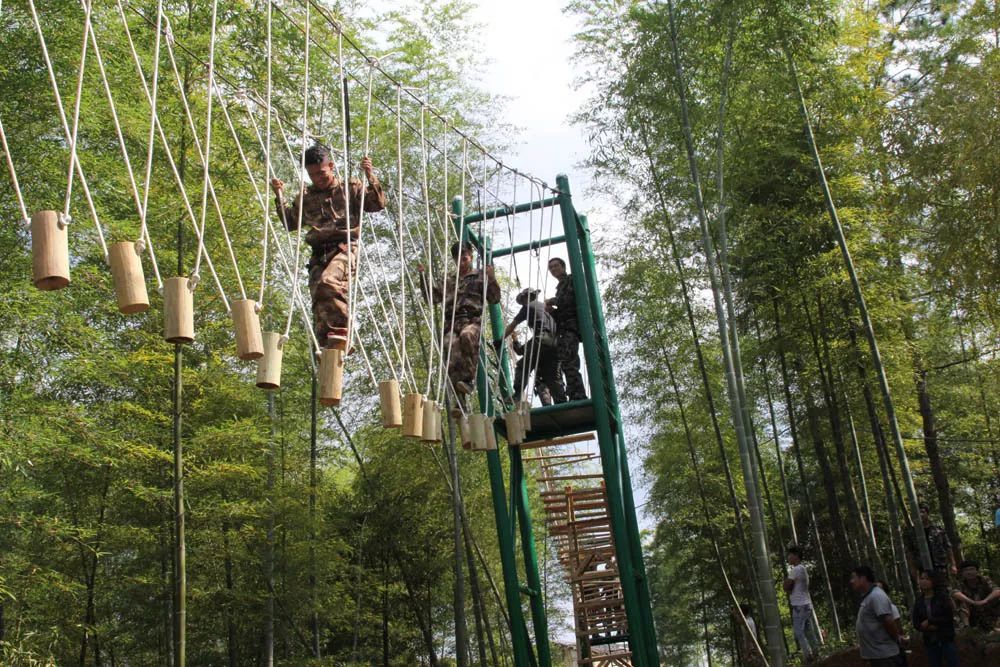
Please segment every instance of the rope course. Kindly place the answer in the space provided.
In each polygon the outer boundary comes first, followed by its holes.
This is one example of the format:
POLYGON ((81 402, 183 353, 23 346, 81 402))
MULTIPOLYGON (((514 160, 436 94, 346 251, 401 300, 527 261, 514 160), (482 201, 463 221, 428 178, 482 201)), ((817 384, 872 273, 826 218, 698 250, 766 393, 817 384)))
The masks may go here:
MULTIPOLYGON (((326 406, 340 406, 345 386, 378 389, 382 425, 412 440, 438 444, 453 424, 464 448, 486 454, 499 526, 511 520, 530 535, 518 445, 545 440, 542 427, 534 425, 531 404, 540 382, 541 344, 525 349, 520 379, 509 370, 513 349, 501 334, 512 286, 547 293, 552 246, 571 237, 553 237, 557 205, 564 225, 573 227, 579 256, 586 223, 572 211, 566 181, 555 187, 506 164, 428 100, 427 88, 414 88, 388 70, 388 56, 369 56, 324 6, 314 0, 263 3, 265 57, 237 73, 227 51, 232 32, 225 6, 214 0, 200 10, 208 17, 207 44, 199 50, 180 40, 171 25, 171 4, 157 0, 155 16, 124 0, 98 9, 88 0, 80 2, 81 42, 72 64, 53 62, 34 0, 26 0, 58 115, 60 139, 68 158, 62 210, 32 211, 16 173, 11 119, 0 125, 0 141, 19 213, 31 228, 34 285, 47 291, 66 287, 71 282, 68 226, 81 194, 95 225, 99 249, 110 266, 121 313, 134 314, 150 308, 142 259, 147 255, 161 299, 164 340, 179 345, 195 342, 194 294, 205 266, 231 324, 237 358, 257 363, 256 385, 269 392, 281 388, 282 353, 299 318, 317 377, 317 401, 326 406), (114 188, 91 189, 85 174, 89 147, 111 143, 103 134, 113 133, 119 164, 139 226, 131 241, 109 243, 92 194, 113 198, 114 188), (178 275, 162 276, 153 243, 170 237, 155 206, 176 201, 178 275), (344 226, 328 249, 319 241, 310 196, 328 194, 320 211, 344 226), (344 334, 324 320, 321 294, 339 280, 335 296, 347 319, 344 334), (498 433, 506 438, 512 467, 508 505, 498 455, 498 433), (124 113, 129 95, 114 86, 136 83, 141 123, 124 113), (333 87, 339 92, 339 108, 328 110, 312 98, 333 87), (73 71, 74 99, 64 101, 57 72, 73 71), (190 274, 184 275, 183 231, 194 231, 190 274), (352 130, 351 95, 363 97, 363 124, 352 130), (88 97, 101 95, 111 128, 104 129, 88 97), (474 379, 458 379, 454 369, 467 361, 474 347, 474 379), (294 48, 276 46, 277 19, 294 39, 294 48), (112 32, 123 41, 121 60, 101 41, 112 32), (274 75, 284 57, 296 61, 279 88, 274 75), (370 167, 371 154, 382 157, 384 181, 370 167), (327 276, 334 261, 343 263, 344 276, 327 276), (504 272, 493 273, 502 254, 509 255, 504 272), (373 134, 373 122, 382 116, 385 132, 373 134), (331 172, 328 188, 317 180, 326 168, 331 172), (468 244, 475 248, 471 263, 462 261, 468 244), (507 246, 498 250, 493 243, 505 235, 507 246), (477 327, 468 331, 460 325, 464 317, 477 327), (100 90, 85 85, 97 74, 100 90), (284 182, 296 190, 286 201, 284 182), (350 141, 361 134, 361 151, 350 141)), ((523 629, 512 543, 502 545, 512 627, 523 629)), ((540 657, 544 638, 544 607, 531 600, 540 657)), ((612 410, 589 400, 574 409, 604 414, 612 410)), ((598 455, 575 450, 567 460, 575 466, 598 455)), ((579 283, 577 305, 590 307, 586 289, 579 283)), ((539 590, 536 567, 528 572, 529 586, 539 590)), ((625 568, 622 597, 634 578, 625 568)), ((605 504, 621 503, 620 496, 608 494, 605 504)), ((516 542, 514 523, 503 529, 516 542)), ((621 628, 621 643, 632 641, 621 628)))

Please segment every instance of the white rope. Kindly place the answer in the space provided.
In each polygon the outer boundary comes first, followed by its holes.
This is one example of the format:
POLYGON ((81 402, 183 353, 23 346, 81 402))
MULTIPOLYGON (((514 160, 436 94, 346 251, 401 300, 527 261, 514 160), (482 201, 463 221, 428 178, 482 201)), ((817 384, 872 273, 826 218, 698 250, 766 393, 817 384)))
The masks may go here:
POLYGON ((69 139, 70 155, 67 178, 67 185, 64 202, 64 217, 68 220, 70 216, 70 211, 74 179, 73 174, 77 158, 79 122, 83 87, 88 49, 88 39, 92 30, 92 3, 87 0, 82 0, 85 13, 83 40, 77 78, 73 112, 72 135, 69 139))
POLYGON ((157 4, 156 34, 154 42, 153 74, 150 127, 148 135, 146 164, 143 193, 143 201, 140 214, 141 226, 139 238, 136 245, 141 255, 142 250, 148 248, 158 288, 162 289, 163 284, 148 228, 148 204, 151 185, 152 166, 155 140, 155 132, 158 119, 157 103, 158 99, 160 51, 162 33, 163 1, 159 0, 157 4))
MULTIPOLYGON (((188 197, 185 185, 173 156, 168 139, 160 121, 156 117, 155 122, 159 136, 184 205, 185 210, 197 236, 198 230, 197 219, 188 197)), ((145 75, 136 49, 131 34, 121 1, 118 0, 118 8, 132 56, 147 103, 152 103, 151 95, 146 83, 145 75)), ((205 258, 220 296, 228 311, 227 298, 216 273, 211 259, 206 250, 205 258)), ((165 28, 165 34, 168 35, 167 43, 169 51, 170 43, 169 36, 170 30, 168 22, 165 28)), ((197 141, 195 137, 195 143, 197 148, 197 141)))
MULTIPOLYGON (((448 193, 449 189, 448 170, 448 138, 447 133, 442 137, 443 157, 443 178, 444 208, 444 251, 441 260, 442 267, 441 274, 442 293, 443 297, 447 297, 448 272, 447 267, 447 252, 450 238, 451 218, 448 206, 448 193)), ((445 328, 447 302, 442 301, 441 308, 441 324, 438 330, 440 334, 440 358, 438 378, 438 402, 443 403, 445 388, 445 377, 446 373, 445 358, 445 342, 447 338, 445 328)), ((458 242, 460 249, 461 245, 459 237, 458 242)))
POLYGON ((12 157, 10 153, 5 132, 2 123, 0 119, 0 142, 5 156, 6 162, 18 205, 22 215, 22 220, 25 225, 30 224, 30 217, 26 208, 22 192, 17 177, 12 157))
MULTIPOLYGON (((71 144, 71 149, 75 146, 76 129, 71 132, 66 116, 65 111, 47 46, 36 9, 33 0, 29 0, 29 6, 34 24, 53 91, 59 116, 67 143, 71 144)), ((105 260, 109 257, 106 242, 82 167, 75 150, 71 150, 70 173, 75 165, 76 171, 82 185, 87 203, 96 227, 99 243, 102 249, 105 260)), ((89 29, 90 5, 87 5, 87 18, 82 50, 85 55, 89 38, 86 33, 89 29)), ((61 219, 61 224, 69 224, 68 202, 61 219)), ((81 79, 84 64, 81 59, 81 79)), ((81 97, 78 93, 77 100, 81 97)))
MULTIPOLYGON (((460 207, 457 214, 459 225, 457 233, 457 240, 458 256, 455 260, 454 286, 452 296, 450 325, 451 323, 451 331, 445 333, 450 337, 454 336, 454 325, 457 309, 460 274, 460 262, 465 234, 465 189, 466 185, 465 176, 468 160, 468 142, 463 138, 463 164, 460 181, 460 207)), ((446 370, 450 368, 451 357, 453 345, 449 345, 444 366, 446 370)), ((462 401, 455 401, 464 416, 466 415, 465 406, 462 401)), ((442 304, 442 312, 448 305, 442 304)), ((441 329, 444 333, 444 324, 441 329)))
MULTIPOLYGON (((358 226, 359 226, 358 241, 358 276, 361 276, 361 252, 363 248, 365 201, 368 187, 367 174, 362 174, 363 178, 361 185, 358 226)), ((370 65, 366 107, 363 158, 369 158, 371 117, 372 90, 373 84, 374 69, 370 65)), ((348 312, 353 315, 356 309, 356 303, 359 289, 355 289, 353 279, 349 283, 348 312)), ((346 77, 341 64, 341 71, 344 88, 343 92, 345 119, 347 108, 347 96, 346 77)), ((359 337, 356 333, 359 327, 352 325, 349 329, 349 337, 348 348, 359 337)), ((350 227, 350 213, 348 209, 348 227, 350 227)), ((398 379, 393 368, 393 375, 398 379)), ((346 135, 346 120, 345 122, 345 137, 346 135)), ((389 357, 387 349, 385 356, 389 357)))
MULTIPOLYGON (((145 233, 145 211, 146 205, 140 193, 135 177, 110 85, 98 43, 95 30, 90 30, 90 36, 91 44, 98 67, 123 161, 129 184, 131 194, 142 224, 142 228, 140 232, 140 240, 144 245, 148 239, 145 233)), ((147 153, 147 178, 146 183, 145 202, 148 203, 149 176, 153 149, 152 141, 150 141, 147 153)), ((159 271, 155 264, 155 257, 152 253, 152 243, 148 242, 148 246, 150 250, 158 287, 162 287, 159 271)), ((155 99, 157 83, 154 78, 153 102, 150 102, 155 116, 155 99)), ((151 121, 150 133, 151 137, 156 121, 151 121)))
POLYGON ((398 232, 397 236, 400 262, 401 266, 400 275, 401 313, 401 346, 404 357, 404 371, 405 369, 405 361, 408 357, 408 351, 406 347, 406 287, 405 283, 406 269, 406 259, 403 249, 404 215, 403 194, 403 170, 401 128, 402 124, 402 112, 401 105, 402 87, 397 84, 396 134, 397 138, 397 176, 398 184, 397 188, 398 200, 398 232))
MULTIPOLYGON (((338 28, 338 60, 341 107, 341 127, 344 167, 341 185, 344 199, 346 227, 347 278, 348 296, 347 302, 348 308, 347 320, 348 336, 348 349, 354 337, 353 330, 353 312, 351 308, 353 300, 353 277, 355 255, 352 243, 351 220, 351 187, 350 178, 351 168, 348 147, 349 140, 348 133, 348 90, 344 67, 343 50, 343 32, 338 28)), ((361 185, 364 193, 365 186, 361 185)))
POLYGON ((203 174, 199 232, 198 237, 198 249, 191 277, 193 287, 197 285, 202 254, 207 217, 211 153, 212 123, 213 101, 215 48, 217 33, 217 10, 218 0, 212 0, 212 6, 210 26, 209 54, 207 88, 205 132, 205 141, 203 145, 203 174))
MULTIPOLYGON (((266 116, 265 127, 266 145, 264 149, 265 167, 265 178, 264 189, 266 193, 269 178, 271 178, 271 122, 273 82, 272 73, 273 48, 272 39, 272 4, 267 1, 266 20, 266 116)), ((267 277, 269 243, 268 222, 270 218, 270 196, 265 196, 264 201, 263 223, 264 234, 262 254, 261 279, 257 303, 263 308, 264 302, 267 277)), ((252 118, 252 113, 247 108, 248 115, 252 118)), ((256 123, 254 127, 256 132, 256 123)))
MULTIPOLYGON (((302 233, 302 222, 306 184, 304 179, 306 146, 308 122, 309 81, 310 63, 310 40, 309 36, 310 20, 310 6, 306 5, 306 25, 304 45, 304 72, 303 93, 302 138, 298 173, 299 177, 298 212, 297 229, 294 261, 293 266, 297 268, 300 264, 301 259, 302 233)), ((290 305, 284 336, 288 337, 291 326, 293 309, 290 305)), ((285 215, 286 209, 283 202, 279 201, 282 221, 284 226, 285 215)), ((292 280, 292 288, 297 290, 296 281, 292 280)), ((284 131, 279 122, 279 127, 284 137, 284 131)), ((312 331, 315 338, 314 326, 312 331)), ((319 340, 316 344, 319 348, 319 340)))
MULTIPOLYGON (((427 236, 425 244, 425 252, 427 263, 425 287, 427 291, 426 298, 428 304, 432 304, 431 291, 434 280, 434 265, 432 253, 432 231, 427 163, 428 159, 425 132, 425 117, 426 107, 422 106, 420 110, 420 136, 422 179, 421 185, 424 197, 425 221, 427 236)), ((430 343, 429 355, 427 360, 426 395, 431 396, 433 374, 432 370, 437 346, 437 338, 434 325, 436 319, 433 314, 433 307, 431 307, 431 315, 429 327, 430 343)))

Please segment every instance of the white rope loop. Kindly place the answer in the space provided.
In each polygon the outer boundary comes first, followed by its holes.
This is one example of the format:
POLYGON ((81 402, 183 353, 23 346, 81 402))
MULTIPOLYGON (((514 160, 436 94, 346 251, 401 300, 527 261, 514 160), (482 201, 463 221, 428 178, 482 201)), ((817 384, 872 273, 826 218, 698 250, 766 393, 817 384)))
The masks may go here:
POLYGON ((162 280, 148 228, 148 207, 151 184, 153 158, 155 142, 155 132, 158 120, 158 99, 160 52, 162 34, 163 14, 163 0, 157 1, 156 35, 154 39, 152 89, 150 105, 150 126, 147 141, 147 149, 146 164, 141 211, 141 227, 139 237, 136 242, 136 248, 140 254, 148 247, 158 289, 163 287, 162 280))
MULTIPOLYGON (((211 154, 212 122, 215 80, 215 49, 217 34, 217 18, 218 0, 212 0, 209 49, 208 73, 206 91, 207 95, 206 102, 205 140, 203 146, 203 168, 202 191, 198 240, 198 249, 192 274, 192 279, 199 275, 201 260, 204 249, 204 240, 207 217, 209 190, 211 154)), ((227 303, 227 313, 229 308, 227 303)))
MULTIPOLYGON (((303 204, 306 185, 304 177, 305 169, 305 155, 307 148, 308 130, 310 55, 310 6, 307 2, 305 20, 303 102, 302 125, 299 167, 299 186, 297 220, 297 229, 294 261, 293 265, 297 271, 301 259, 303 204)), ((289 336, 292 320, 293 308, 290 303, 285 331, 285 335, 289 336)), ((284 224, 286 211, 285 206, 279 195, 279 205, 281 209, 281 218, 284 224)), ((318 355, 322 347, 315 337, 315 333, 310 325, 318 355)), ((297 292, 296 281, 292 280, 292 289, 297 292)), ((284 134, 279 119, 279 130, 284 134)))

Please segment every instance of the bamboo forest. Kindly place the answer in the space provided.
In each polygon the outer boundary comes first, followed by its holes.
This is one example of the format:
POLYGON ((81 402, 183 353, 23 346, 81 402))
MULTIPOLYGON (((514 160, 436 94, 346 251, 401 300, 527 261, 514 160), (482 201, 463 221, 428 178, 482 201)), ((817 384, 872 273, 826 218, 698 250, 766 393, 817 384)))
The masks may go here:
POLYGON ((993 0, 410 0, 0 0, 0 665, 7 667, 393 666, 460 667, 986 667, 1000 664, 1000 2, 993 0))

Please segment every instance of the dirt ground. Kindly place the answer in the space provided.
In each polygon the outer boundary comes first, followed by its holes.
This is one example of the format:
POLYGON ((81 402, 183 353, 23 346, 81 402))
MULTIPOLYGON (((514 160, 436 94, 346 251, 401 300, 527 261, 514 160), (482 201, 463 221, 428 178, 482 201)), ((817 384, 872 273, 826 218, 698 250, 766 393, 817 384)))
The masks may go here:
MULTIPOLYGON (((968 633, 960 635, 957 639, 959 650, 959 667, 1000 667, 1000 634, 987 635, 968 633)), ((816 663, 822 667, 867 667, 868 663, 860 658, 857 647, 841 651, 816 663)), ((907 655, 908 667, 929 667, 920 638, 913 638, 907 655)))

